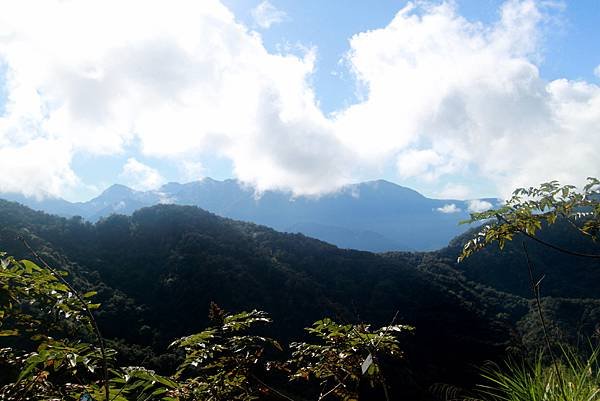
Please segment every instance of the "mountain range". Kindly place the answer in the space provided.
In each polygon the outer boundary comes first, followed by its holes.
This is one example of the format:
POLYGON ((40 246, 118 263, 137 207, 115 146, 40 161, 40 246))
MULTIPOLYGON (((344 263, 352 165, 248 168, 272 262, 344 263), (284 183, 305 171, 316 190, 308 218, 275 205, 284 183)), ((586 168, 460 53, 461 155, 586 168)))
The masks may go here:
POLYGON ((274 323, 258 334, 276 337, 284 345, 294 341, 311 339, 303 328, 326 316, 340 322, 367 322, 376 326, 387 324, 396 314, 399 323, 416 326, 416 333, 401 338, 410 365, 394 365, 398 381, 390 391, 397 396, 391 399, 431 400, 425 394, 432 383, 469 383, 477 380, 478 372, 472 368, 484 360, 500 358, 512 337, 510 328, 528 315, 528 305, 525 299, 469 282, 452 265, 457 258, 440 259, 433 253, 398 252, 381 254, 344 249, 298 234, 280 233, 267 227, 220 217, 193 206, 157 205, 140 209, 130 216, 112 215, 93 223, 74 218, 63 218, 32 210, 19 204, 0 200, 0 249, 18 258, 35 258, 21 242, 22 237, 52 266, 67 271, 70 282, 83 292, 96 291, 95 302, 102 304, 95 317, 111 348, 117 349, 122 365, 144 366, 168 375, 176 365, 178 355, 168 348, 173 339, 199 331, 211 324, 206 311, 211 301, 230 312, 254 309, 268 311, 274 323))
MULTIPOLYGON (((477 234, 477 227, 451 241, 448 246, 436 252, 402 252, 374 253, 343 249, 299 234, 281 233, 267 227, 220 217, 194 206, 157 205, 140 209, 130 216, 113 214, 94 223, 78 218, 60 218, 15 203, 0 200, 0 250, 19 258, 37 258, 29 249, 33 249, 51 265, 68 272, 68 280, 82 292, 97 291, 94 301, 102 305, 95 315, 110 347, 118 350, 121 365, 144 366, 167 375, 175 369, 179 356, 166 347, 173 339, 199 331, 211 323, 205 312, 211 301, 231 312, 255 309, 268 311, 275 322, 264 334, 275 336, 284 343, 308 338, 304 327, 325 316, 341 322, 367 322, 376 326, 387 324, 396 314, 399 322, 416 327, 416 332, 401 339, 407 362, 388 367, 396 379, 390 389, 394 399, 440 400, 432 394, 439 382, 470 388, 481 379, 477 367, 488 360, 499 361, 511 352, 536 350, 544 339, 528 286, 527 262, 520 242, 528 238, 518 236, 501 250, 490 246, 458 265, 456 261, 463 244, 477 234)), ((595 261, 559 254, 529 240, 531 259, 537 273, 544 277, 542 307, 553 333, 574 342, 599 332, 600 308, 597 286, 600 275, 595 261)), ((587 253, 597 253, 597 244, 582 236, 567 222, 558 222, 541 237, 552 244, 587 253)))
MULTIPOLYGON (((453 238, 465 231, 469 227, 458 225, 459 221, 467 218, 473 205, 473 201, 428 198, 413 190, 384 180, 371 181, 345 186, 340 191, 318 197, 296 196, 286 191, 267 191, 259 193, 253 188, 232 179, 221 181, 206 178, 202 180, 183 184, 173 182, 164 185, 156 190, 138 191, 123 185, 112 185, 97 197, 85 202, 70 202, 60 198, 35 199, 18 194, 0 194, 0 198, 18 202, 34 209, 65 217, 81 216, 86 220, 94 222, 113 214, 129 215, 141 208, 158 204, 172 204, 197 206, 220 216, 265 225, 284 232, 301 233, 331 243, 340 247, 379 252, 398 250, 430 250, 442 248, 453 238)), ((497 205, 498 199, 479 199, 477 205, 497 205)))

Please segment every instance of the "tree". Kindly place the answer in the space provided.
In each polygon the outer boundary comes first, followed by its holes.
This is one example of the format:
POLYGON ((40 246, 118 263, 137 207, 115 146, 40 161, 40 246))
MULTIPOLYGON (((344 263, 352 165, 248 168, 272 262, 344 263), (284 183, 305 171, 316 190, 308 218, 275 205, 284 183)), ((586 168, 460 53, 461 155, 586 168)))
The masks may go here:
POLYGON ((574 256, 600 259, 600 255, 582 253, 544 241, 537 236, 539 230, 560 221, 565 221, 581 234, 597 242, 600 231, 600 182, 597 178, 588 177, 586 184, 580 192, 574 185, 560 185, 557 180, 542 184, 538 187, 519 188, 514 191, 512 197, 503 205, 499 208, 477 213, 472 213, 470 219, 463 222, 468 224, 480 222, 485 223, 475 237, 466 242, 458 259, 459 262, 481 249, 492 243, 497 243, 501 250, 507 241, 511 241, 517 234, 521 234, 549 248, 574 256))
POLYGON ((373 330, 367 325, 340 324, 326 318, 314 323, 312 327, 305 329, 321 341, 317 344, 299 342, 290 344, 293 351, 292 358, 288 363, 293 369, 292 379, 309 379, 314 378, 318 380, 321 388, 318 400, 326 399, 330 396, 343 400, 357 400, 359 396, 359 385, 362 380, 367 380, 371 386, 381 385, 386 399, 390 400, 380 364, 380 358, 392 357, 399 358, 403 356, 397 336, 400 332, 412 331, 412 327, 392 323, 388 326, 373 330))
POLYGON ((264 371, 266 364, 264 356, 266 347, 271 346, 282 351, 278 342, 270 338, 251 334, 247 332, 258 324, 272 323, 270 317, 264 312, 255 310, 236 314, 228 314, 212 302, 209 315, 214 325, 199 333, 178 339, 170 346, 184 349, 186 356, 174 377, 182 384, 177 392, 178 400, 192 400, 203 399, 219 401, 238 400, 248 401, 258 399, 260 393, 268 393, 270 389, 258 376, 260 370, 264 371))
MULTIPOLYGON (((519 234, 539 243, 548 248, 576 257, 600 259, 600 254, 583 253, 545 241, 538 236, 539 231, 560 221, 564 221, 580 234, 589 237, 595 242, 599 239, 600 229, 600 180, 588 176, 586 184, 580 192, 574 185, 560 185, 558 181, 543 183, 539 187, 519 188, 514 191, 512 197, 500 208, 471 214, 471 218, 463 223, 485 222, 480 231, 470 240, 465 243, 458 259, 458 263, 492 243, 497 243, 501 250, 507 241, 511 241, 519 234)), ((554 386, 560 394, 557 399, 568 400, 566 382, 563 376, 561 365, 554 353, 542 307, 540 286, 544 276, 536 277, 534 268, 525 240, 522 244, 526 260, 530 283, 548 352, 551 358, 558 385, 554 386)))
POLYGON ((266 361, 267 347, 284 351, 276 340, 249 332, 258 325, 272 323, 266 312, 256 311, 228 314, 212 302, 209 315, 212 325, 201 332, 177 339, 170 346, 184 356, 176 372, 168 377, 139 366, 117 366, 115 351, 104 347, 91 310, 100 307, 90 301, 96 293, 79 294, 65 278, 66 273, 52 269, 37 253, 30 249, 41 262, 41 267, 28 260, 18 260, 0 252, 0 337, 13 338, 11 346, 0 348, 0 373, 8 372, 0 377, 0 399, 17 401, 57 399, 68 400, 150 401, 235 400, 246 401, 269 398, 294 400, 262 380, 271 367, 294 366, 286 369, 292 379, 313 376, 320 380, 324 390, 318 400, 331 396, 346 399, 358 396, 358 383, 365 378, 373 384, 383 384, 386 389, 378 358, 403 356, 395 334, 412 328, 393 324, 373 331, 366 324, 341 325, 327 319, 316 322, 308 331, 321 339, 324 344, 294 343, 292 359, 286 363, 266 361), (95 336, 101 347, 90 342, 95 336))
POLYGON ((89 301, 96 293, 77 294, 65 279, 66 272, 56 271, 46 266, 42 267, 28 260, 18 260, 0 252, 0 337, 13 337, 16 343, 25 344, 20 347, 7 347, 1 349, 0 361, 6 367, 13 379, 9 384, 0 387, 0 396, 4 399, 22 399, 29 395, 42 399, 53 397, 64 399, 78 399, 81 392, 90 392, 100 395, 104 392, 104 398, 108 399, 107 364, 114 354, 105 350, 103 345, 97 347, 84 340, 94 336, 97 327, 90 311, 100 306, 89 301), (82 377, 90 385, 85 388, 70 384, 78 381, 82 377))

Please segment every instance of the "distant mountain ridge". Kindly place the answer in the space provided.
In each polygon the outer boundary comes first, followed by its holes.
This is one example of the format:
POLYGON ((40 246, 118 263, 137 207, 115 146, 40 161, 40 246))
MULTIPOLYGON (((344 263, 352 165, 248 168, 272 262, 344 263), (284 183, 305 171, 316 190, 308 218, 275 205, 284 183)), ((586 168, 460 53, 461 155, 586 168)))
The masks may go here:
MULTIPOLYGON (((434 250, 447 245, 449 240, 465 231, 467 227, 458 225, 459 221, 468 217, 469 201, 436 199, 430 199, 411 189, 383 180, 371 181, 345 186, 340 191, 318 197, 293 196, 291 192, 277 191, 267 191, 257 194, 253 188, 231 179, 220 181, 206 178, 202 180, 183 184, 172 182, 152 191, 138 191, 119 184, 112 185, 97 197, 85 202, 70 202, 58 198, 38 200, 15 194, 0 194, 0 198, 18 202, 35 209, 66 217, 79 216, 92 222, 113 214, 129 215, 141 208, 162 203, 197 206, 221 216, 266 225, 283 232, 298 232, 342 247, 378 252, 401 250, 434 250), (444 206, 454 205, 448 214, 444 206)), ((497 199, 483 199, 491 203, 496 203, 497 199)))

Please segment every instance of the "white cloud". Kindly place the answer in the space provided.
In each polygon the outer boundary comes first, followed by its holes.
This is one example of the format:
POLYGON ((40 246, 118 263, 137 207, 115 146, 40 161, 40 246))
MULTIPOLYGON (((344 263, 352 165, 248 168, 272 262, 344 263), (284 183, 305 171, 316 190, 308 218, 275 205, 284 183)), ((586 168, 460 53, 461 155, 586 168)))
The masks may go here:
POLYGON ((205 169, 202 163, 198 161, 184 161, 182 164, 183 175, 183 179, 185 182, 202 180, 205 174, 205 169))
POLYGON ((461 184, 451 183, 447 183, 443 188, 436 193, 436 197, 444 199, 464 199, 468 198, 471 194, 471 190, 466 186, 461 184))
POLYGON ((446 175, 459 174, 491 180, 500 195, 508 195, 516 186, 533 185, 552 179, 578 183, 589 175, 600 175, 600 163, 594 151, 600 146, 600 87, 589 83, 561 80, 546 82, 540 76, 535 62, 540 59, 541 24, 545 23, 544 10, 540 4, 532 0, 510 0, 502 7, 500 20, 494 26, 471 22, 458 15, 452 3, 410 5, 398 13, 387 27, 353 35, 347 61, 359 81, 364 100, 336 114, 340 140, 361 154, 364 160, 385 160, 400 152, 399 171, 402 176, 420 174, 425 181, 446 175), (405 160, 405 155, 421 156, 426 159, 420 167, 405 160))
MULTIPOLYGON (((53 180, 30 180, 25 171, 13 170, 14 176, 0 178, 0 192, 16 187, 12 181, 22 184, 22 191, 60 194, 77 179, 69 168, 71 158, 75 153, 108 154, 121 153, 137 143, 143 155, 174 160, 185 170, 185 162, 196 161, 202 153, 211 152, 231 160, 238 178, 259 188, 286 188, 298 193, 316 193, 334 188, 350 180, 352 165, 351 150, 344 147, 332 133, 332 124, 319 109, 309 80, 314 68, 315 53, 308 49, 303 56, 269 53, 263 46, 260 36, 235 21, 234 17, 218 0, 161 2, 149 1, 56 1, 26 1, 0 6, 0 59, 7 67, 7 111, 0 119, 0 151, 5 153, 38 141, 51 141, 61 145, 62 160, 46 170, 49 175, 56 169, 53 180)), ((41 169, 43 160, 29 162, 41 169)))
POLYGON ((287 18, 287 14, 283 11, 278 9, 272 4, 267 0, 265 0, 260 3, 253 9, 252 9, 251 13, 257 25, 264 29, 267 29, 274 24, 281 23, 287 18))
POLYGON ((0 171, 4 172, 0 176, 0 192, 22 193, 26 196, 30 196, 38 198, 59 196, 65 190, 74 187, 80 183, 70 166, 71 154, 69 145, 57 140, 46 138, 37 138, 21 143, 7 144, 0 146, 0 171))
POLYGON ((441 176, 457 172, 461 167, 452 159, 442 155, 433 149, 418 150, 416 149, 409 149, 400 153, 397 157, 396 163, 398 174, 400 178, 408 178, 415 177, 425 181, 435 181, 441 176))
MULTIPOLYGON (((451 2, 433 5, 422 1, 401 10, 388 26, 352 36, 346 63, 356 78, 361 100, 328 116, 321 111, 311 84, 316 50, 308 50, 300 56, 266 51, 259 34, 240 24, 218 0, 161 2, 153 1, 20 1, 0 5, 0 63, 6 66, 7 105, 0 121, 0 165, 12 174, 0 175, 0 191, 20 190, 28 194, 62 194, 82 184, 70 166, 74 154, 121 154, 138 143, 141 154, 178 162, 183 172, 187 163, 198 162, 208 152, 231 160, 237 178, 260 189, 287 188, 298 194, 319 194, 360 178, 375 178, 386 164, 396 162, 399 178, 443 183, 458 175, 468 175, 472 183, 484 177, 504 196, 515 188, 553 179, 576 183, 590 175, 600 176, 600 164, 596 150, 600 148, 600 86, 591 83, 561 79, 549 82, 541 78, 536 64, 541 58, 544 7, 534 0, 509 0, 503 5, 499 22, 487 25, 460 17, 451 2)), ((449 184, 440 192, 456 198, 474 197, 473 189, 449 184)))
POLYGON ((158 171, 149 166, 142 163, 133 158, 129 158, 123 168, 120 177, 131 187, 137 190, 151 190, 156 189, 162 185, 165 181, 158 171))
POLYGON ((400 154, 397 159, 397 165, 398 173, 402 178, 406 178, 418 176, 431 176, 431 170, 442 164, 442 159, 438 153, 431 149, 423 150, 416 150, 412 149, 400 154))
POLYGON ((600 78, 600 63, 594 70, 594 75, 595 73, 596 77, 600 78))
POLYGON ((478 213, 476 212, 481 212, 489 210, 493 208, 493 206, 490 202, 486 201, 480 200, 475 199, 468 202, 468 211, 471 212, 478 213))
POLYGON ((453 203, 451 204, 445 204, 445 205, 441 207, 436 209, 438 211, 442 213, 447 214, 457 213, 461 211, 461 209, 460 208, 456 206, 457 205, 453 203))

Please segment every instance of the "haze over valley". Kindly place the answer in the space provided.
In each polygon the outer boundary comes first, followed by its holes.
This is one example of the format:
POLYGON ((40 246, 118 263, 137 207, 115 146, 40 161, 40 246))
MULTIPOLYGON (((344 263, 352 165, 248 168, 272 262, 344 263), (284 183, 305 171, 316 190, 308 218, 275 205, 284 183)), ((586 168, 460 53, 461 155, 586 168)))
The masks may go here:
POLYGON ((224 217, 265 225, 281 231, 294 233, 298 232, 343 247, 377 252, 405 250, 432 250, 442 248, 453 238, 467 229, 468 225, 460 226, 459 222, 468 218, 470 212, 482 211, 500 203, 498 199, 477 199, 468 201, 445 199, 429 199, 415 191, 381 180, 346 186, 339 192, 318 197, 294 196, 291 192, 277 191, 266 191, 258 194, 254 189, 235 180, 218 181, 207 178, 200 181, 183 184, 167 183, 156 190, 137 191, 122 185, 113 185, 97 197, 86 202, 69 202, 59 198, 38 200, 14 194, 0 194, 2 198, 17 201, 38 210, 67 217, 78 216, 93 222, 115 213, 129 215, 143 207, 161 204, 195 205, 224 217))

